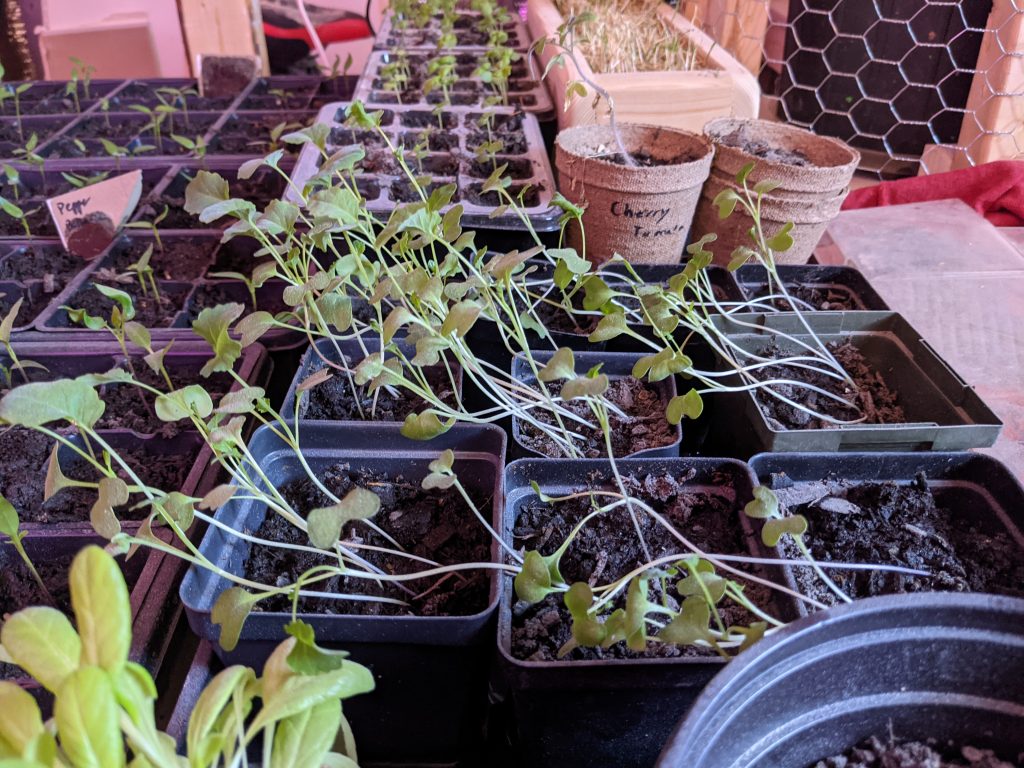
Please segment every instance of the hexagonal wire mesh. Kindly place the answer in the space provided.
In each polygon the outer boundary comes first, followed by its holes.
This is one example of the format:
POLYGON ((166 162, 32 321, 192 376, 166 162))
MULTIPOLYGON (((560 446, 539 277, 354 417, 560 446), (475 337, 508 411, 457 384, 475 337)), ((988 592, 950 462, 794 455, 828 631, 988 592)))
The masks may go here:
POLYGON ((760 78, 763 114, 845 140, 863 153, 862 168, 886 177, 933 172, 999 159, 1024 159, 1024 0, 679 0, 682 11, 760 78))

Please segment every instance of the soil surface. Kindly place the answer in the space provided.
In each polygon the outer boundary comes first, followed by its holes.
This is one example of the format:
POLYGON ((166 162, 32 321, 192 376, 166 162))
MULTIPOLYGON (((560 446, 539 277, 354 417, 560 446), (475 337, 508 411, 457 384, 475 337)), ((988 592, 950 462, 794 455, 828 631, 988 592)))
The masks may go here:
POLYGON ((19 248, 0 260, 0 279, 21 281, 38 279, 53 286, 58 290, 83 269, 88 264, 85 260, 68 252, 61 246, 48 246, 42 245, 19 248))
MULTIPOLYGON (((97 498, 95 489, 65 488, 44 502, 45 478, 53 443, 49 438, 32 430, 14 428, 0 434, 0 492, 16 509, 22 522, 47 524, 73 522, 88 522, 91 507, 97 498)), ((118 449, 119 454, 146 484, 164 491, 180 491, 197 456, 189 454, 158 454, 139 446, 118 449)), ((73 461, 63 460, 61 468, 68 478, 95 482, 100 475, 84 461, 76 457, 73 461)), ((149 507, 133 509, 134 502, 118 509, 119 519, 140 520, 150 513, 149 507)), ((128 482, 132 482, 123 470, 118 470, 118 475, 128 482)))
MULTIPOLYGON (((310 390, 303 397, 303 418, 311 420, 365 420, 372 412, 374 421, 404 421, 409 414, 421 412, 428 405, 425 401, 404 388, 380 389, 375 393, 368 392, 366 386, 358 386, 358 408, 348 376, 336 371, 334 376, 310 390)), ((434 393, 444 402, 454 407, 456 403, 456 398, 444 366, 426 368, 425 373, 434 393)))
POLYGON ((1 286, 0 289, 0 318, 5 318, 19 298, 23 298, 24 300, 19 310, 14 323, 14 328, 19 328, 27 325, 36 319, 41 312, 46 308, 50 297, 45 295, 41 297, 31 292, 11 291, 6 293, 1 286))
MULTIPOLYGON (((657 167, 686 164, 695 160, 700 156, 689 153, 666 159, 661 159, 642 151, 631 153, 632 165, 640 167, 657 167)), ((622 153, 607 155, 600 158, 614 164, 626 166, 630 165, 622 153)))
MULTIPOLYGON (((135 310, 134 320, 148 328, 164 328, 171 327, 182 308, 185 296, 180 291, 170 292, 167 284, 159 285, 160 295, 156 296, 150 291, 147 295, 143 294, 137 282, 131 283, 99 279, 96 281, 123 291, 131 296, 135 310)), ((96 290, 92 281, 88 281, 71 295, 67 302, 67 306, 73 309, 85 309, 90 315, 109 319, 115 302, 96 290)), ((83 327, 65 318, 68 327, 83 327)), ((94 277, 100 277, 97 273, 94 277)))
MULTIPOLYGON (((971 513, 972 499, 957 493, 934 494, 922 472, 907 486, 890 481, 857 483, 832 479, 811 483, 791 483, 784 475, 772 478, 780 502, 793 513, 801 514, 809 521, 805 540, 817 561, 888 564, 929 571, 928 577, 885 572, 834 570, 826 572, 849 597, 861 598, 885 594, 930 591, 981 592, 1024 597, 1024 551, 990 515, 987 520, 971 513)), ((838 603, 838 598, 806 567, 793 570, 801 591, 828 605, 838 603)), ((782 544, 787 557, 801 558, 796 546, 786 537, 782 544)))
MULTIPOLYGON (((757 375, 758 380, 786 379, 813 385, 838 395, 858 406, 854 409, 805 387, 789 384, 770 385, 772 390, 817 412, 844 421, 855 420, 863 415, 863 424, 884 424, 905 423, 906 419, 898 394, 889 387, 881 374, 872 369, 860 351, 849 341, 828 343, 828 348, 839 363, 851 375, 857 390, 852 391, 846 382, 803 368, 775 365, 762 369, 757 375)), ((758 393, 756 398, 771 427, 778 430, 833 428, 834 424, 798 409, 768 394, 758 393)), ((756 353, 764 357, 781 357, 787 354, 774 342, 756 353)))
MULTIPOLYGON (((204 309, 227 303, 242 303, 247 313, 257 309, 252 303, 252 299, 248 291, 238 282, 226 283, 219 282, 201 284, 196 287, 186 307, 185 322, 189 328, 204 309)), ((257 292, 258 308, 274 314, 287 309, 280 294, 275 295, 268 288, 257 292)))
MULTIPOLYGON (((441 490, 423 491, 418 482, 409 482, 403 477, 352 469, 348 463, 338 463, 319 475, 325 486, 341 499, 356 485, 372 490, 381 498, 381 508, 373 521, 410 553, 447 565, 490 561, 490 538, 459 494, 441 490)), ((325 614, 458 616, 475 614, 487 607, 490 577, 482 571, 465 571, 449 578, 427 578, 404 583, 412 595, 393 585, 365 579, 347 579, 336 575, 312 587, 315 591, 383 596, 405 600, 408 607, 376 602, 313 598, 301 598, 298 611, 325 614)), ((332 559, 318 554, 253 545, 244 569, 246 577, 270 585, 292 584, 306 569, 330 563, 332 559)), ((314 508, 328 505, 331 501, 307 478, 286 483, 279 489, 295 510, 304 515, 314 508)), ((270 540, 308 545, 308 536, 278 515, 272 515, 256 530, 256 536, 270 540)), ((423 569, 420 563, 385 553, 360 549, 359 555, 386 573, 408 573, 423 569)), ((345 524, 340 540, 344 542, 394 548, 392 544, 359 520, 345 524)), ((291 611, 291 600, 278 595, 255 606, 254 611, 291 611)), ((469 491, 472 499, 482 513, 488 516, 492 499, 469 491)))
MULTIPOLYGON (((101 429, 124 429, 133 430, 141 434, 155 434, 170 437, 192 428, 191 421, 163 422, 155 414, 153 396, 132 384, 107 384, 102 388, 101 396, 107 407, 97 426, 101 429)), ((173 385, 178 388, 198 381, 211 396, 215 405, 231 389, 232 380, 228 374, 217 373, 204 380, 199 374, 202 364, 177 364, 167 361, 166 366, 173 385)), ((133 365, 135 378, 164 392, 168 391, 167 383, 141 360, 135 358, 133 365)))
POLYGON ((141 257, 149 245, 154 245, 149 264, 157 279, 189 281, 202 277, 210 262, 213 251, 217 244, 215 240, 205 240, 171 239, 164 237, 162 241, 162 248, 158 247, 154 241, 135 239, 123 240, 115 245, 108 259, 109 265, 122 272, 141 257))
POLYGON ((847 752, 815 763, 811 768, 1024 768, 1024 753, 1018 755, 1016 762, 1002 760, 990 750, 966 746, 959 747, 951 743, 942 744, 937 740, 930 740, 926 743, 890 739, 885 741, 873 736, 847 752))
POLYGON ((773 145, 759 138, 750 135, 746 128, 739 128, 731 133, 720 136, 716 139, 721 143, 739 149, 749 154, 769 162, 773 162, 802 167, 810 167, 814 165, 803 151, 795 149, 792 150, 773 145))
MULTIPOLYGON (((665 417, 667 402, 655 387, 631 376, 611 379, 605 397, 629 416, 628 420, 611 413, 610 432, 614 456, 622 458, 641 451, 670 445, 676 438, 676 433, 665 417)), ((556 444, 532 424, 516 419, 520 429, 518 440, 527 448, 549 458, 558 458, 564 456, 556 444)), ((574 423, 570 428, 583 436, 584 442, 576 441, 577 449, 583 458, 606 458, 607 454, 604 433, 599 429, 591 429, 574 423)), ((564 407, 582 418, 594 422, 593 412, 585 400, 573 400, 562 403, 564 407)), ((536 408, 532 413, 537 420, 557 428, 554 414, 536 408)), ((556 396, 561 390, 561 382, 547 383, 551 395, 556 396)))
MULTIPOLYGON (((695 475, 693 469, 678 475, 624 476, 624 482, 631 496, 646 502, 704 552, 749 555, 746 537, 739 523, 735 494, 724 477, 712 486, 686 485, 695 475)), ((628 510, 621 506, 596 518, 583 527, 561 559, 561 573, 567 583, 581 581, 596 585, 616 581, 647 561, 628 510)), ((551 595, 533 606, 516 599, 512 591, 512 654, 517 658, 532 661, 555 661, 559 650, 571 637, 571 617, 560 595, 551 595)), ((513 530, 515 547, 550 554, 561 545, 577 523, 594 509, 587 497, 551 505, 535 499, 521 507, 513 530)), ((571 660, 697 656, 715 656, 713 649, 694 646, 678 646, 649 642, 645 651, 639 654, 620 642, 608 648, 574 648, 565 658, 571 660)), ((653 559, 682 551, 680 542, 647 515, 638 512, 637 522, 653 559)), ((717 606, 725 624, 746 626, 756 620, 746 609, 726 598, 717 606)), ((745 593, 761 609, 773 613, 769 588, 747 583, 745 593)), ((664 597, 672 607, 679 608, 674 587, 664 596, 657 579, 650 582, 649 599, 658 603, 664 597)), ((595 477, 589 487, 614 487, 611 479, 595 477)), ((614 607, 625 607, 624 591, 614 607)))
MULTIPOLYGON (((806 310, 808 305, 818 311, 831 311, 864 310, 863 305, 852 292, 840 286, 822 285, 810 285, 786 283, 785 287, 790 296, 803 304, 799 304, 801 309, 806 310)), ((761 298, 767 296, 769 291, 767 286, 763 286, 755 291, 744 286, 744 292, 750 298, 761 298)), ((770 303, 780 311, 792 311, 790 303, 783 299, 775 299, 770 303)))

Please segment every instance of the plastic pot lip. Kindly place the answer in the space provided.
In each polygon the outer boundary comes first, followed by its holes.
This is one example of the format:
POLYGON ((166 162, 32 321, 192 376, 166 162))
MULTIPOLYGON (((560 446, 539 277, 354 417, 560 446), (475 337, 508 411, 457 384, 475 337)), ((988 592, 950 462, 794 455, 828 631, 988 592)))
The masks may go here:
MULTIPOLYGON (((583 362, 585 367, 600 363, 612 363, 613 367, 618 363, 624 366, 629 363, 630 372, 634 364, 644 353, 612 352, 596 350, 573 350, 573 354, 577 363, 583 362)), ((616 458, 617 461, 629 458, 677 458, 683 434, 681 423, 674 425, 674 439, 670 444, 644 449, 616 458)), ((551 457, 540 453, 524 445, 521 439, 521 421, 517 416, 512 416, 512 437, 518 448, 530 457, 543 460, 574 460, 567 457, 551 457)), ((650 385, 667 396, 669 401, 678 394, 674 375, 650 385)), ((526 373, 521 369, 525 364, 519 356, 512 356, 512 377, 524 384, 529 384, 523 377, 526 373)), ((544 350, 530 350, 537 362, 545 362, 553 356, 554 351, 544 350)), ((605 371, 611 380, 631 377, 631 372, 614 373, 605 371)), ((574 338, 585 338, 587 337, 568 334, 574 338)))
MULTIPOLYGON (((452 616, 378 616, 355 614, 327 614, 298 612, 297 618, 309 622, 329 621, 333 624, 357 624, 369 627, 382 626, 399 622, 425 627, 434 626, 439 627, 481 624, 493 615, 501 601, 503 586, 500 572, 494 569, 489 576, 490 584, 488 604, 475 614, 452 616)), ((503 517, 504 479, 502 456, 481 451, 462 452, 469 460, 492 463, 495 472, 492 525, 501 526, 503 517)), ((209 621, 214 602, 193 599, 194 590, 187 590, 188 583, 197 567, 191 564, 178 590, 178 598, 187 610, 209 621)), ((254 619, 262 623, 279 622, 282 627, 292 620, 291 611, 281 612, 260 611, 249 616, 242 629, 239 644, 261 640, 253 635, 254 619)), ((312 425, 323 431, 349 430, 366 426, 365 422, 354 421, 312 422, 300 421, 300 435, 304 427, 307 436, 312 425)), ((242 501, 230 500, 217 511, 215 518, 223 517, 230 511, 233 519, 243 516, 249 508, 261 502, 250 499, 242 501)), ((382 450, 389 458, 426 461, 430 453, 428 440, 421 451, 382 450)), ((494 425, 455 425, 451 428, 460 431, 480 430, 491 433, 497 438, 502 454, 505 448, 505 432, 494 425)), ((248 447, 255 444, 267 435, 274 436, 273 425, 263 425, 256 430, 247 442, 248 447)), ((376 422, 375 426, 382 430, 399 434, 402 424, 398 422, 376 422)), ((218 529, 210 525, 198 546, 202 552, 211 534, 218 529)), ((341 446, 328 449, 338 461, 347 457, 341 446)), ((492 540, 490 550, 492 559, 502 557, 498 543, 492 540)), ((294 428, 294 419, 285 421, 294 428)), ((201 635, 201 639, 216 642, 201 635)), ((455 450, 457 460, 461 453, 455 450)), ((198 596, 205 597, 205 590, 198 596)))
MULTIPOLYGON (((920 592, 866 598, 806 616, 781 628, 773 636, 763 639, 733 661, 708 684, 673 733, 659 757, 658 768, 672 768, 675 764, 666 760, 676 752, 686 754, 686 749, 705 727, 705 721, 714 716, 715 700, 737 685, 742 686, 744 677, 750 669, 761 666, 765 657, 783 656, 792 659, 785 652, 786 647, 825 632, 824 642, 830 640, 828 632, 837 626, 841 628, 859 618, 896 611, 973 610, 982 609, 1003 614, 1014 614, 1024 619, 1024 599, 976 593, 920 592)), ((770 657, 765 672, 773 667, 776 662, 770 657)), ((848 638, 858 634, 857 630, 843 634, 848 638)), ((919 628, 927 632, 928 624, 919 628)))
MULTIPOLYGON (((736 658, 725 659, 720 656, 695 657, 582 660, 531 661, 515 658, 511 652, 511 600, 501 599, 498 606, 497 646, 502 663, 525 672, 591 669, 659 667, 698 667, 712 665, 718 667, 723 667, 736 658)), ((755 480, 746 462, 734 458, 706 456, 682 457, 644 457, 616 458, 616 465, 621 469, 652 467, 662 467, 671 462, 693 462, 714 466, 730 465, 750 476, 753 483, 755 480)), ((524 458, 509 463, 505 468, 505 476, 515 469, 529 464, 556 461, 563 461, 597 469, 611 465, 607 459, 558 459, 524 458)), ((505 489, 507 507, 508 483, 505 489)), ((507 580, 509 575, 503 574, 501 578, 507 580)), ((505 514, 507 524, 511 523, 505 514)))

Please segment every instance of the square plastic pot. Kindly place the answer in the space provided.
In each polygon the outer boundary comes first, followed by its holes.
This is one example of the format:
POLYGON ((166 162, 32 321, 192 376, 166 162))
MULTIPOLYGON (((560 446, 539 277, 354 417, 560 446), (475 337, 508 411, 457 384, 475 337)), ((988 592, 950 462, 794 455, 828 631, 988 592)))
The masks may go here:
MULTIPOLYGON (((844 266, 810 265, 777 265, 778 273, 787 289, 797 286, 818 290, 832 296, 835 303, 849 306, 830 308, 848 311, 866 310, 873 311, 889 311, 889 307, 856 268, 844 266)), ((758 265, 747 264, 736 271, 736 278, 746 298, 753 298, 768 286, 764 268, 758 265)), ((820 307, 800 307, 805 311, 817 311, 820 307)))
MULTIPOLYGON (((314 373, 326 367, 324 359, 336 364, 345 364, 355 367, 363 358, 363 350, 355 340, 342 340, 337 343, 337 348, 329 339, 321 339, 305 351, 300 361, 283 402, 281 413, 288 418, 293 418, 295 414, 295 396, 298 385, 314 373), (340 348, 341 356, 337 353, 340 348)), ((458 393, 461 397, 463 379, 461 366, 452 364, 452 371, 455 376, 458 393)), ((369 351, 377 351, 380 347, 380 339, 372 337, 363 342, 369 351)), ((298 418, 305 421, 309 402, 308 394, 301 403, 298 418)), ((425 371, 445 371, 444 365, 424 367, 425 371)), ((415 350, 410 348, 405 351, 410 355, 415 354, 415 350)))
MULTIPOLYGON (((511 647, 512 580, 508 578, 499 611, 498 634, 499 664, 513 704, 520 742, 529 766, 568 768, 608 765, 618 768, 646 768, 651 765, 680 717, 727 661, 718 656, 584 661, 525 661, 513 657, 511 647)), ((696 489, 718 488, 733 500, 736 523, 746 533, 750 555, 768 557, 741 510, 751 498, 755 479, 746 464, 735 460, 711 458, 670 459, 620 459, 616 463, 621 473, 679 473, 693 468, 697 474, 685 484, 696 489)), ((544 494, 561 495, 592 485, 595 471, 610 477, 610 463, 600 460, 521 460, 507 466, 505 478, 506 492, 503 536, 511 543, 514 523, 522 506, 536 495, 529 484, 535 480, 544 494)), ((782 620, 794 619, 797 611, 788 599, 775 596, 775 614, 782 620)), ((784 584, 780 568, 760 567, 758 573, 784 584)))
MULTIPOLYGON (((640 355, 636 354, 605 352, 575 352, 574 357, 577 374, 581 375, 599 364, 603 373, 613 380, 632 376, 632 370, 640 355)), ((674 440, 668 445, 636 452, 620 458, 649 458, 678 456, 682 437, 682 426, 678 424, 674 428, 674 440)), ((511 421, 511 432, 514 443, 513 454, 515 458, 532 458, 551 459, 527 447, 523 442, 520 418, 513 417, 511 421)), ((525 358, 517 357, 512 362, 512 376, 518 382, 534 388, 537 382, 525 358)), ((675 378, 671 376, 650 386, 657 390, 665 407, 677 393, 675 378)), ((538 366, 546 364, 555 353, 548 351, 530 351, 538 366)))
MULTIPOLYGON (((438 618, 298 614, 315 629, 318 645, 350 651, 352 659, 371 668, 377 685, 374 693, 346 702, 345 711, 357 735, 361 759, 399 762, 456 760, 460 746, 472 739, 482 725, 488 652, 501 581, 492 575, 488 606, 476 615, 438 618), (402 723, 403 739, 395 739, 395 723, 402 723)), ((456 452, 455 468, 468 490, 482 492, 492 500, 492 525, 501 531, 502 472, 506 438, 498 428, 458 425, 426 444, 401 438, 398 425, 306 422, 301 427, 302 453, 315 473, 343 460, 354 469, 365 468, 402 476, 415 484, 428 472, 427 465, 446 447, 456 452)), ((253 612, 246 621, 236 648, 227 652, 218 644, 214 650, 225 664, 243 663, 260 669, 276 645, 286 637, 282 629, 291 619, 291 613, 253 612)), ((211 612, 218 595, 229 586, 228 579, 191 567, 179 592, 193 631, 203 639, 217 644, 220 630, 211 622, 211 612)), ((264 426, 250 440, 250 451, 275 487, 305 474, 292 451, 264 426)), ((241 573, 250 548, 249 543, 212 526, 201 541, 200 552, 227 572, 241 573)), ((255 501, 231 501, 216 513, 217 520, 235 530, 255 531, 266 517, 267 507, 255 501)), ((498 543, 492 542, 491 555, 497 563, 498 543)))
MULTIPOLYGON (((882 375, 888 385, 897 393, 908 422, 901 424, 865 425, 856 424, 824 429, 784 430, 770 426, 754 395, 745 393, 719 395, 736 415, 742 414, 743 422, 726 426, 740 436, 753 426, 753 454, 762 451, 853 451, 960 450, 993 445, 1003 424, 968 384, 956 374, 900 314, 888 312, 816 312, 803 315, 821 342, 848 340, 858 348, 872 368, 882 375)), ((721 317, 714 319, 736 345, 752 352, 764 347, 782 332, 812 342, 794 312, 770 315, 746 315, 739 319, 755 327, 742 327, 732 318, 721 317)))
MULTIPOLYGON (((829 478, 861 482, 893 482, 909 486, 922 471, 939 507, 956 511, 957 516, 969 518, 980 530, 1004 532, 1021 546, 1021 557, 1024 558, 1024 488, 1006 466, 990 456, 970 452, 938 453, 846 453, 842 454, 818 453, 759 454, 751 458, 750 466, 760 483, 770 488, 775 487, 775 478, 783 475, 792 482, 814 482, 829 478)), ((790 588, 800 591, 791 569, 786 567, 786 578, 790 588)), ((799 602, 801 615, 810 613, 805 603, 799 602)))

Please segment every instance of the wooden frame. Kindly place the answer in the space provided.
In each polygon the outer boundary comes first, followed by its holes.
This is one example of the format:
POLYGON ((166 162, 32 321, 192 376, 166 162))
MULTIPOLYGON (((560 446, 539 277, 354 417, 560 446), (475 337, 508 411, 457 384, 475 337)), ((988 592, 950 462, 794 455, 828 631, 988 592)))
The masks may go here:
MULTIPOLYGON (((624 122, 643 123, 682 128, 699 132, 710 119, 724 116, 757 117, 761 92, 753 75, 725 50, 671 7, 664 5, 658 10, 684 37, 697 46, 709 65, 707 69, 691 71, 642 72, 625 74, 595 74, 577 53, 583 73, 609 91, 614 101, 618 118, 624 122)), ((563 67, 552 67, 546 82, 554 100, 560 129, 576 125, 607 121, 607 108, 603 104, 595 112, 591 97, 573 99, 567 112, 564 108, 566 86, 580 75, 568 61, 563 67)), ((564 20, 551 0, 529 0, 527 21, 531 36, 535 39, 552 36, 564 20)), ((552 47, 547 47, 541 58, 541 68, 558 52, 552 47)))

